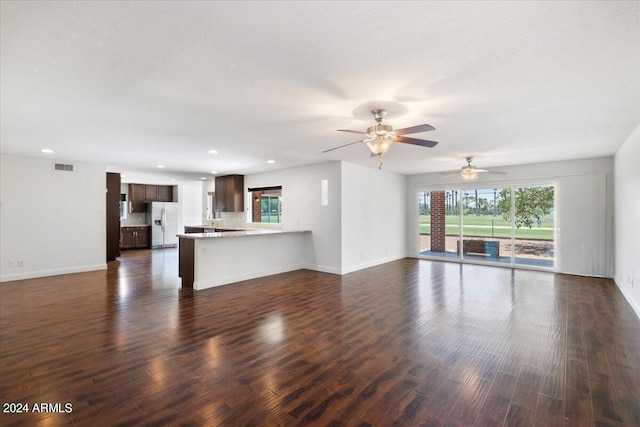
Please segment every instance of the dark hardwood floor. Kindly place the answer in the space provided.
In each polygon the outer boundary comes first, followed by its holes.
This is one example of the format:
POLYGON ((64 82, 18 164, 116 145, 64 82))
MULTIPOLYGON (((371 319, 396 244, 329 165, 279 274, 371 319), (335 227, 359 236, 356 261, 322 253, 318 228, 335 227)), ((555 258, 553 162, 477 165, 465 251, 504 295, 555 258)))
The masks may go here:
POLYGON ((427 426, 640 426, 640 322, 612 281, 540 272, 407 259, 342 276, 303 270, 201 291, 179 289, 176 249, 128 251, 107 270, 0 284, 0 393, 3 402, 29 403, 30 413, 1 414, 0 425, 75 425, 79 426, 136 425, 236 425, 265 426, 302 424, 360 426, 420 425, 427 426), (33 413, 33 404, 50 403, 45 409, 65 411, 64 403, 71 403, 70 413, 33 413))

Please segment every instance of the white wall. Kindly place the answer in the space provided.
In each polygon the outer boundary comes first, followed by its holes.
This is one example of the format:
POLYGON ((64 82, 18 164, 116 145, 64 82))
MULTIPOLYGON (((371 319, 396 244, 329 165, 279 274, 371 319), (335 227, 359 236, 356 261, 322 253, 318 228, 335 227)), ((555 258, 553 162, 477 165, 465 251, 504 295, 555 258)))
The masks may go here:
POLYGON ((316 165, 307 166, 245 176, 245 189, 257 187, 282 186, 283 198, 283 228, 310 230, 306 250, 306 263, 308 268, 339 274, 343 274, 386 262, 406 256, 406 176, 343 162, 332 162, 316 165), (324 207, 321 203, 321 182, 328 179, 328 204, 324 207))
POLYGON ((2 154, 1 158, 0 179, 0 281, 15 280, 106 268, 106 220, 105 216, 106 196, 106 166, 60 160, 59 163, 74 164, 74 172, 53 171, 53 160, 2 154), (23 267, 16 266, 19 260, 23 261, 23 267))
POLYGON ((342 232, 342 272, 346 273, 401 258, 406 257, 406 176, 349 163, 342 162, 342 210, 341 214, 342 232))
MULTIPOLYGON (((613 224, 614 206, 613 157, 602 158, 588 159, 494 168, 489 165, 480 166, 507 172, 506 176, 488 175, 483 175, 480 179, 463 185, 459 176, 443 179, 442 174, 421 174, 409 176, 407 182, 407 224, 407 252, 409 256, 417 256, 418 250, 418 205, 417 192, 422 189, 433 190, 438 190, 455 187, 460 188, 476 188, 480 186, 491 188, 502 186, 525 185, 544 185, 553 184, 559 177, 580 176, 595 174, 605 174, 605 220, 603 225, 605 264, 605 277, 613 277, 613 224)), ((577 209, 564 212, 557 212, 558 217, 562 215, 562 222, 570 222, 590 213, 577 209)), ((578 255, 564 253, 565 258, 578 255)))
POLYGON ((203 184, 200 182, 195 182, 190 184, 179 184, 177 189, 178 195, 178 202, 180 207, 178 220, 179 224, 179 233, 184 233, 184 225, 198 225, 202 224, 202 218, 203 214, 202 209, 202 191, 203 184))
POLYGON ((614 278, 616 283, 634 309, 636 313, 640 318, 640 128, 639 126, 618 151, 615 156, 614 164, 615 168, 615 273, 614 278))
POLYGON ((300 167, 247 175, 244 178, 245 193, 250 188, 273 186, 282 186, 283 212, 283 228, 311 230, 305 242, 305 259, 308 267, 316 270, 341 274, 341 164, 337 162, 331 162, 300 167), (324 179, 328 180, 328 205, 321 206, 321 183, 324 179))

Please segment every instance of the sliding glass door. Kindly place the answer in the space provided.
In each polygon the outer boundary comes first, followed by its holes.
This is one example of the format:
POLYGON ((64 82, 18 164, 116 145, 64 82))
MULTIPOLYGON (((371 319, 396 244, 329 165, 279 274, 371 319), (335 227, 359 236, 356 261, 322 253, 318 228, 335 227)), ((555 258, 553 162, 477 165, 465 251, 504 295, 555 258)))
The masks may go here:
POLYGON ((525 187, 449 189, 440 191, 422 191, 418 193, 419 217, 419 255, 431 258, 516 266, 530 266, 544 268, 554 268, 554 186, 532 186, 525 187))
POLYGON ((554 267, 554 186, 536 186, 534 187, 522 187, 513 189, 514 229, 514 263, 520 265, 554 267))
POLYGON ((494 263, 511 263, 511 228, 510 208, 504 213, 498 208, 501 190, 496 188, 478 188, 465 190, 462 197, 463 247, 462 258, 469 260, 494 263))

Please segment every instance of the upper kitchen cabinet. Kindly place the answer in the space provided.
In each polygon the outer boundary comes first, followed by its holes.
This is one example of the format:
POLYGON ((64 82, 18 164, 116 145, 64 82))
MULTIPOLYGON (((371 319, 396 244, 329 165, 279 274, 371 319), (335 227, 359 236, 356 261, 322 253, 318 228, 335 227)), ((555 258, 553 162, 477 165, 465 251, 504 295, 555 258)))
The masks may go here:
POLYGON ((157 185, 145 185, 145 202, 173 202, 173 186, 157 185))
POLYGON ((228 175, 215 178, 215 210, 218 212, 244 212, 244 179, 243 175, 228 175))
POLYGON ((146 202, 173 202, 174 186, 139 184, 129 184, 129 197, 130 203, 129 208, 129 212, 147 212, 146 202))
POLYGON ((138 212, 146 212, 146 190, 144 184, 129 184, 129 201, 130 205, 128 210, 133 213, 138 212))
POLYGON ((145 185, 145 199, 147 202, 152 201, 158 201, 158 186, 156 185, 145 185))
POLYGON ((158 201, 163 202, 173 202, 173 188, 174 187, 170 186, 159 185, 158 187, 157 185, 157 193, 158 201))

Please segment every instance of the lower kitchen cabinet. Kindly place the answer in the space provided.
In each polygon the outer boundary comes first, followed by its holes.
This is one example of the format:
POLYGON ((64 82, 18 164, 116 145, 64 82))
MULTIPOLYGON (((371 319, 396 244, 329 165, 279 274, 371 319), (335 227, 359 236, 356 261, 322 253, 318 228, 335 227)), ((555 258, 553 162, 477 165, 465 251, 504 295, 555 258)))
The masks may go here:
POLYGON ((121 229, 121 240, 120 249, 135 249, 150 248, 150 226, 123 226, 121 229))

